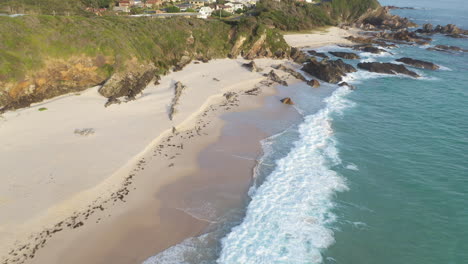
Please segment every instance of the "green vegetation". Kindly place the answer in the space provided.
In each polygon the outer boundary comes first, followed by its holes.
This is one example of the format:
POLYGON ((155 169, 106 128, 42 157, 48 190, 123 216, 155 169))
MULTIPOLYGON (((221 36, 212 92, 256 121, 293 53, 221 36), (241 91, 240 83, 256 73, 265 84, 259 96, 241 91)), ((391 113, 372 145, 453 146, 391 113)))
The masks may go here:
POLYGON ((44 111, 49 110, 47 108, 43 107, 42 107, 37 110, 39 111, 44 111))
POLYGON ((166 8, 166 12, 171 13, 176 13, 180 12, 180 8, 176 6, 170 6, 166 8))

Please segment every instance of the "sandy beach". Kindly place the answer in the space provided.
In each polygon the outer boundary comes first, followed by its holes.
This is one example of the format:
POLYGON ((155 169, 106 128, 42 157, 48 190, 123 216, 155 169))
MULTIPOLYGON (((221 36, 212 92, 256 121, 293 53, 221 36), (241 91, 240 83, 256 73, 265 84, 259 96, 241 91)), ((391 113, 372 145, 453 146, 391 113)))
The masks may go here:
POLYGON ((336 27, 330 27, 324 29, 321 31, 314 31, 310 33, 286 34, 283 36, 290 46, 301 48, 317 48, 322 46, 331 45, 343 44, 344 45, 350 45, 354 43, 344 38, 349 36, 356 35, 359 31, 355 29, 351 29, 347 30, 336 27))
MULTIPOLYGON (((291 119, 298 118, 294 108, 281 104, 275 94, 275 84, 262 74, 272 71, 272 65, 285 64, 293 69, 299 67, 291 62, 267 59, 254 60, 263 72, 251 72, 241 65, 247 61, 241 59, 224 59, 201 63, 192 63, 181 71, 164 76, 158 85, 150 84, 135 101, 104 107, 106 99, 99 95, 95 86, 79 94, 66 95, 34 105, 28 108, 5 113, 0 120, 0 136, 2 140, 0 158, 3 175, 0 186, 0 259, 5 263, 139 263, 152 255, 180 242, 185 238, 201 234, 213 219, 229 207, 242 205, 252 176, 252 170, 261 151, 259 141, 276 131, 264 131, 259 127, 244 121, 226 121, 224 115, 233 112, 260 111, 259 118, 266 122, 275 122, 278 118, 291 119), (174 85, 178 81, 186 86, 181 96, 173 120, 168 119, 169 106, 174 96, 174 85), (206 201, 212 201, 206 209, 206 201), (265 113, 265 104, 270 107, 265 113), (226 92, 234 93, 225 97, 226 92)), ((332 27, 328 32, 287 35, 284 37, 292 47, 316 47, 334 44, 347 44, 346 31, 332 27)), ((299 81, 281 70, 274 71, 289 83, 299 81)))

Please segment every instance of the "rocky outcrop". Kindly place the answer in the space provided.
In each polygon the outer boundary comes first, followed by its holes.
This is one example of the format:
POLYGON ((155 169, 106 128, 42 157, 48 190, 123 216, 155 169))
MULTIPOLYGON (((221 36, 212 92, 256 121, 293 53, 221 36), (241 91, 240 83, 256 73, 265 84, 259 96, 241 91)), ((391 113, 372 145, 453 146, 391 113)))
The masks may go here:
POLYGON ((116 73, 98 90, 101 95, 107 98, 109 98, 109 102, 119 102, 118 98, 123 97, 127 100, 132 100, 155 78, 157 69, 153 64, 150 63, 146 64, 132 64, 133 67, 129 68, 128 72, 122 72, 116 73))
POLYGON ((293 47, 292 49, 291 47, 290 57, 293 61, 297 63, 302 64, 309 60, 311 58, 301 50, 293 47))
POLYGON ((352 66, 343 62, 341 59, 335 60, 327 60, 325 59, 319 62, 315 60, 312 60, 303 66, 302 70, 324 81, 331 83, 337 83, 342 81, 342 77, 346 75, 347 73, 356 72, 356 69, 352 66))
POLYGON ((272 69, 268 74, 267 76, 269 80, 270 80, 284 86, 288 86, 287 82, 279 77, 272 69))
POLYGON ((321 87, 320 86, 320 82, 319 81, 315 79, 310 79, 312 80, 307 81, 307 84, 312 87, 315 88, 321 87))
POLYGON ((301 80, 302 81, 306 82, 307 80, 302 74, 298 72, 293 69, 287 67, 282 64, 281 65, 271 66, 274 68, 278 70, 281 70, 287 73, 288 73, 297 79, 301 80))
POLYGON ((370 44, 375 44, 379 46, 389 48, 393 48, 397 46, 393 43, 388 43, 384 41, 375 39, 374 40, 375 36, 369 37, 360 37, 350 36, 345 38, 353 42, 361 44, 365 44, 362 46, 373 46, 370 44))
POLYGON ((397 59, 396 61, 404 63, 415 67, 424 69, 435 70, 439 69, 439 66, 433 63, 425 61, 405 57, 403 58, 397 59))
POLYGON ((360 58, 357 54, 349 52, 328 52, 331 54, 337 57, 339 57, 345 59, 360 59, 360 58))
POLYGON ((399 30, 401 31, 391 32, 381 32, 377 34, 376 35, 377 38, 386 39, 384 40, 400 43, 416 43, 420 45, 426 45, 430 43, 431 39, 426 37, 419 36, 417 33, 408 31, 409 30, 399 30))
POLYGON ((316 50, 308 50, 310 51, 306 51, 311 55, 317 57, 323 58, 325 59, 329 59, 329 55, 328 57, 325 53, 314 51, 316 50))
POLYGON ((396 15, 391 15, 389 7, 381 7, 374 10, 370 10, 364 14, 357 20, 356 25, 359 27, 364 29, 370 27, 367 25, 371 25, 374 27, 379 29, 390 30, 395 30, 404 29, 417 26, 417 25, 413 23, 406 18, 401 17, 396 15))
POLYGON ((284 98, 280 100, 281 102, 281 103, 289 105, 294 105, 294 103, 291 98, 287 97, 285 98, 284 98))
POLYGON ((102 84, 108 77, 108 73, 102 70, 113 61, 107 57, 99 55, 95 57, 73 57, 66 60, 56 59, 50 60, 46 62, 42 70, 37 71, 27 76, 18 82, 12 82, 2 81, 0 77, 0 113, 7 111, 30 106, 31 104, 68 93, 79 92, 84 90, 90 87, 102 84))
POLYGON ((393 74, 391 75, 399 74, 403 74, 408 75, 412 77, 418 77, 420 76, 416 73, 407 69, 404 65, 398 64, 389 63, 373 62, 367 62, 363 63, 358 63, 358 67, 365 70, 372 72, 388 74, 393 74))
POLYGON ((176 108, 178 104, 183 91, 186 87, 185 85, 184 85, 180 82, 176 82, 175 85, 174 92, 174 96, 169 109, 168 115, 170 120, 173 120, 173 116, 177 113, 177 109, 176 108))
POLYGON ((436 34, 436 33, 459 36, 462 34, 464 35, 468 35, 468 30, 461 29, 455 25, 453 24, 448 24, 445 26, 438 25, 435 27, 431 24, 424 24, 421 29, 416 30, 416 32, 420 33, 429 34, 436 34))
POLYGON ((264 70, 258 67, 257 66, 254 61, 250 61, 252 62, 242 64, 242 66, 248 69, 249 71, 254 72, 260 72, 264 70))
POLYGON ((468 50, 466 50, 456 46, 438 45, 426 49, 429 50, 437 51, 452 52, 468 52, 468 50))
POLYGON ((173 71, 175 72, 180 71, 193 60, 192 59, 190 56, 185 55, 183 56, 182 56, 178 63, 174 66, 173 71))

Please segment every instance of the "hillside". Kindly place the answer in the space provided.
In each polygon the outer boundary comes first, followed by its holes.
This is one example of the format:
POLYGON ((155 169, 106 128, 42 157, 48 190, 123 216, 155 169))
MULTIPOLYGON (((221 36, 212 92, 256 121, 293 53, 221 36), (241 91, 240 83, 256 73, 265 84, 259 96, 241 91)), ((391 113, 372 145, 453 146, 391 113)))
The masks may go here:
MULTIPOLYGON (((268 0, 262 0, 250 14, 239 21, 227 22, 216 20, 189 19, 183 18, 158 19, 110 16, 68 16, 30 15, 19 17, 0 17, 0 88, 0 112, 27 106, 39 101, 66 93, 80 91, 95 85, 102 84, 112 76, 113 84, 107 84, 104 95, 108 97, 133 97, 143 89, 149 81, 171 69, 178 70, 193 59, 204 61, 216 58, 243 56, 249 59, 260 57, 273 57, 284 58, 289 56, 290 49, 284 40, 279 30, 301 30, 353 20, 369 9, 377 7, 378 3, 374 0, 336 0, 317 5, 295 2, 290 0, 279 2, 268 0)), ((68 0, 60 3, 62 10, 80 10, 84 2, 68 0)), ((32 0, 14 0, 29 7, 37 7, 38 13, 48 3, 54 3, 59 0, 46 0, 35 6, 32 0)))

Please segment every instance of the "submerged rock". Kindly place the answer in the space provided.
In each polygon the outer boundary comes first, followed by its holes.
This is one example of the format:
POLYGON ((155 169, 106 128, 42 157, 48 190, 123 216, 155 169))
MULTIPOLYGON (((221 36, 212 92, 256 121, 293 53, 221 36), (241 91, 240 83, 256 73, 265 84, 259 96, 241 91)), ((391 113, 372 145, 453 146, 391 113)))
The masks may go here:
POLYGON ((400 62, 416 67, 424 69, 428 69, 433 70, 439 69, 439 66, 433 63, 425 61, 413 59, 411 58, 406 57, 398 59, 396 61, 400 62))
POLYGON ((343 58, 346 59, 360 59, 360 58, 357 54, 349 52, 328 52, 331 54, 337 57, 343 58))
POLYGON ((319 62, 315 60, 311 60, 309 63, 305 64, 302 70, 324 81, 331 83, 337 83, 342 81, 342 77, 346 75, 347 73, 356 72, 356 69, 351 65, 344 63, 341 59, 335 60, 327 60, 325 59, 319 62))
POLYGON ((264 69, 259 68, 254 61, 250 61, 252 62, 242 64, 242 66, 248 69, 252 72, 260 72, 264 69))
POLYGON ((388 74, 393 74, 391 75, 399 74, 403 74, 408 75, 414 77, 421 77, 416 73, 407 69, 404 65, 398 64, 389 63, 373 62, 366 62, 364 63, 358 63, 358 67, 365 70, 372 72, 388 74))
POLYGON ((291 105, 294 105, 294 103, 291 98, 287 97, 280 100, 283 104, 291 105))

